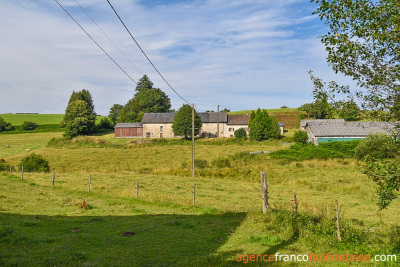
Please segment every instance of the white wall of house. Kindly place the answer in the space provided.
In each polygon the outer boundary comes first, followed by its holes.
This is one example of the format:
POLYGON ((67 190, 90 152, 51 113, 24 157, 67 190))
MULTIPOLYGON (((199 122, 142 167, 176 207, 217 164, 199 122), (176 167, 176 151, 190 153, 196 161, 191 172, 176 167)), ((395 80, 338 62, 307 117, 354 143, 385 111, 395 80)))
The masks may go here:
MULTIPOLYGON (((202 123, 202 127, 201 134, 200 136, 205 137, 210 137, 215 138, 217 135, 217 127, 218 129, 217 123, 202 123)), ((220 133, 219 137, 226 137, 224 134, 224 132, 226 127, 226 123, 219 123, 219 129, 220 133)))
POLYGON ((234 137, 234 132, 239 129, 242 128, 246 130, 247 136, 249 133, 249 129, 247 124, 245 125, 227 125, 225 126, 224 137, 234 137))
POLYGON ((146 138, 173 138, 175 137, 172 130, 172 123, 145 123, 147 124, 143 124, 143 137, 146 138))

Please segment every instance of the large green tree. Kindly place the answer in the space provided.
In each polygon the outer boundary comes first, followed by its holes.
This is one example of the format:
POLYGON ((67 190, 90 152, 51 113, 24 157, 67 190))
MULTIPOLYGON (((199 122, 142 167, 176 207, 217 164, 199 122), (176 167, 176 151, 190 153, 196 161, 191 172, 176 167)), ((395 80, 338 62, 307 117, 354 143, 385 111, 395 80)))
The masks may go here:
POLYGON ((73 91, 68 104, 62 123, 66 127, 66 131, 65 136, 69 137, 73 137, 81 134, 85 134, 92 133, 95 127, 96 115, 94 110, 94 106, 92 97, 89 91, 84 89, 84 90, 77 92, 73 91))
POLYGON ((133 98, 128 101, 120 111, 117 117, 117 122, 136 122, 141 121, 144 113, 158 113, 169 112, 171 108, 171 103, 170 99, 161 89, 157 88, 153 88, 153 84, 150 80, 147 75, 144 75, 138 82, 135 90, 136 92, 133 98))
POLYGON ((278 123, 274 116, 269 116, 266 110, 258 109, 255 113, 254 110, 250 116, 249 125, 250 130, 249 133, 250 140, 251 139, 259 141, 265 139, 276 139, 280 137, 280 128, 278 123))
MULTIPOLYGON (((172 129, 174 134, 178 136, 182 136, 186 139, 192 136, 192 108, 190 105, 184 104, 178 111, 175 116, 173 122, 172 129)), ((202 124, 201 120, 197 112, 195 110, 194 112, 194 134, 197 135, 201 132, 202 124)))
POLYGON ((111 122, 111 123, 115 125, 117 121, 118 116, 121 111, 121 110, 125 107, 119 104, 114 104, 110 109, 109 114, 108 116, 111 122))
MULTIPOLYGON (((392 112, 394 120, 398 119, 396 114, 398 110, 397 105, 399 105, 398 96, 400 92, 400 1, 396 0, 310 0, 318 5, 316 12, 329 28, 329 32, 321 37, 321 41, 325 45, 328 55, 327 60, 335 72, 339 72, 354 79, 361 90, 355 91, 343 86, 331 87, 328 93, 324 88, 315 92, 322 94, 327 93, 333 95, 339 93, 349 94, 360 99, 363 108, 375 111, 374 114, 388 114, 385 112, 392 112)), ((393 199, 397 198, 400 187, 400 180, 397 167, 400 163, 398 153, 396 159, 386 162, 377 162, 373 159, 366 162, 365 173, 377 183, 380 200, 378 206, 382 209, 387 207, 393 199)))

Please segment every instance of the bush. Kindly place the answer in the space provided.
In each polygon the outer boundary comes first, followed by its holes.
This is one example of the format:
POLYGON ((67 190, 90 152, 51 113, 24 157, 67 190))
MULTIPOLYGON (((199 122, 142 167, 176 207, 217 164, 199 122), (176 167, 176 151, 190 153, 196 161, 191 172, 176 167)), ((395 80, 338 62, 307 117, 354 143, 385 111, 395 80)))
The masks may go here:
POLYGON ((101 129, 112 129, 114 128, 110 120, 108 119, 110 118, 102 118, 98 126, 101 129))
POLYGON ((377 159, 389 158, 393 158, 399 151, 398 147, 392 137, 381 133, 376 133, 374 134, 369 134, 365 139, 360 142, 356 148, 355 153, 355 157, 360 160, 361 160, 367 156, 377 159))
POLYGON ((220 157, 216 159, 215 158, 212 162, 212 165, 218 168, 222 168, 229 167, 231 166, 231 162, 229 158, 225 157, 220 157))
POLYGON ((245 139, 247 138, 247 134, 245 129, 241 128, 239 129, 234 132, 235 138, 241 139, 245 139))
POLYGON ((11 123, 7 122, 1 117, 0 118, 0 132, 5 131, 11 131, 15 129, 12 125, 11 123))
POLYGON ((352 141, 336 141, 320 143, 319 145, 320 147, 335 151, 340 152, 348 156, 353 158, 355 153, 355 151, 360 142, 360 140, 354 140, 352 141))
POLYGON ((20 169, 23 165, 25 173, 26 172, 48 172, 50 171, 49 162, 46 160, 40 155, 39 155, 32 153, 32 154, 22 159, 18 166, 19 166, 20 169))
POLYGON ((201 169, 207 168, 209 165, 207 160, 197 159, 195 159, 195 167, 201 169))
POLYGON ((270 153, 270 157, 274 159, 285 159, 297 161, 316 159, 321 159, 325 160, 333 158, 344 158, 347 156, 342 153, 338 151, 331 150, 320 146, 314 146, 313 144, 309 144, 298 149, 298 146, 294 149, 284 150, 280 150, 270 153))
POLYGON ((22 125, 23 130, 34 130, 38 127, 36 123, 34 122, 24 121, 22 125))
POLYGON ((294 133, 293 137, 293 141, 296 143, 306 144, 308 140, 308 135, 306 131, 298 130, 294 133))

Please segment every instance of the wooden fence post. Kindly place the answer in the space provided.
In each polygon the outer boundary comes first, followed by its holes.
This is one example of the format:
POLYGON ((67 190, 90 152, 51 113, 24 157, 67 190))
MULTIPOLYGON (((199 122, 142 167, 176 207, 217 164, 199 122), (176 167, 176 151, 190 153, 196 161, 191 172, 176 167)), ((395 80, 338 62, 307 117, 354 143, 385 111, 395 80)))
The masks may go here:
POLYGON ((23 181, 24 170, 23 166, 21 166, 21 178, 23 181))
POLYGON ((10 164, 10 175, 12 175, 12 166, 10 164))
POLYGON ((195 193, 196 185, 194 182, 193 191, 193 206, 195 206, 195 193))
POLYGON ((263 208, 263 213, 266 213, 268 210, 268 188, 266 172, 262 171, 261 172, 261 178, 262 190, 263 208))
POLYGON ((52 176, 52 185, 54 189, 55 179, 55 173, 53 173, 52 176))
POLYGON ((88 193, 90 193, 91 181, 91 175, 89 175, 88 184, 88 193))
POLYGON ((338 240, 341 241, 340 225, 340 218, 339 207, 337 199, 336 201, 336 207, 335 211, 336 215, 336 220, 337 234, 338 240))
POLYGON ((293 209, 296 215, 297 215, 298 211, 298 202, 297 198, 296 193, 294 193, 293 198, 293 209))
POLYGON ((136 184, 136 198, 138 198, 139 194, 139 183, 137 179, 136 184))

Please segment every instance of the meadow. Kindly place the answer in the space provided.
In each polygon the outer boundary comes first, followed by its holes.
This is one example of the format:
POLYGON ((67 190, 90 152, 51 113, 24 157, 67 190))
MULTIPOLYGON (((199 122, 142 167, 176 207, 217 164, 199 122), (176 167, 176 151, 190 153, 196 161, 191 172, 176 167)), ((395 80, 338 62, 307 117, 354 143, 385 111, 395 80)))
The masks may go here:
MULTIPOLYGON (((115 139, 112 134, 96 135, 76 138, 71 141, 60 140, 62 133, 0 134, 0 158, 14 168, 11 174, 7 171, 0 173, 0 265, 9 266, 221 266, 243 265, 236 260, 238 254, 320 254, 325 253, 344 254, 348 253, 397 255, 400 260, 400 202, 395 200, 388 210, 378 211, 375 184, 360 172, 359 163, 353 159, 343 159, 290 161, 270 158, 268 152, 252 155, 248 152, 288 149, 287 140, 255 142, 230 139, 196 139, 196 158, 202 162, 201 168, 196 168, 196 178, 191 178, 191 143, 183 140, 158 140, 147 143, 135 143, 128 139, 115 139), (16 165, 29 153, 40 154, 50 162, 51 173, 24 173, 23 181, 16 165), (267 214, 262 213, 260 171, 266 171, 269 185, 270 208, 267 214), (337 241, 334 215, 334 200, 340 203, 342 241, 337 241), (299 200, 299 211, 297 215, 292 211, 293 192, 299 200), (196 205, 193 207, 193 187, 196 183, 196 205), (91 190, 88 194, 88 178, 91 174, 91 190), (56 175, 54 188, 51 181, 53 171, 56 175), (135 185, 139 182, 139 196, 137 199, 135 185), (218 160, 227 165, 217 165, 218 160)), ((297 266, 313 266, 319 262, 279 262, 278 265, 297 266)), ((343 266, 349 263, 325 262, 318 265, 343 266)), ((265 266, 264 262, 252 262, 252 266, 265 266)), ((394 262, 379 264, 393 266, 394 262)), ((285 133, 290 136, 294 130, 285 133)))

